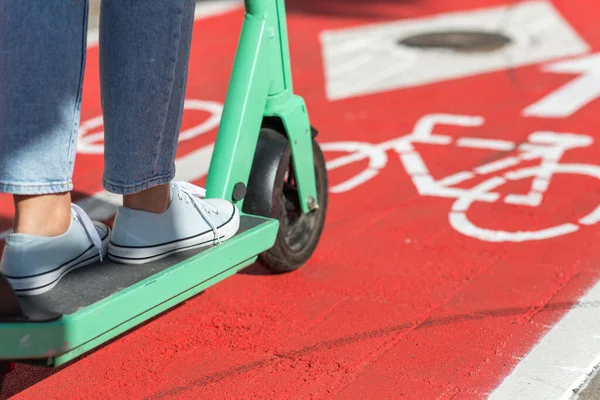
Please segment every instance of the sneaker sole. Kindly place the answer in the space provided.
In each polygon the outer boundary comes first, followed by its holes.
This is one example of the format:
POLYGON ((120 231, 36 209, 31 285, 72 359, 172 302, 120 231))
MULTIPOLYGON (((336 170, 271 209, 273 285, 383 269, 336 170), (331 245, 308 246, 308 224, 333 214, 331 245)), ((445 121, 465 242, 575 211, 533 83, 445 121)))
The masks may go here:
MULTIPOLYGON (((63 265, 57 269, 50 272, 41 274, 34 276, 21 278, 4 276, 10 284, 14 291, 19 296, 33 296, 45 293, 53 289, 65 275, 73 271, 101 260, 97 250, 93 245, 79 256, 63 265)), ((108 247, 110 235, 110 229, 108 229, 107 234, 102 240, 102 256, 106 258, 108 251, 108 247)))
MULTIPOLYGON (((134 247, 120 246, 110 242, 109 245, 108 256, 110 260, 118 263, 125 264, 139 265, 148 263, 162 259, 177 253, 200 248, 212 246, 218 242, 211 230, 203 234, 167 243, 143 247, 134 247)), ((238 208, 234 206, 234 213, 229 221, 218 228, 219 238, 222 241, 228 240, 236 234, 239 229, 240 221, 240 216, 238 208)))

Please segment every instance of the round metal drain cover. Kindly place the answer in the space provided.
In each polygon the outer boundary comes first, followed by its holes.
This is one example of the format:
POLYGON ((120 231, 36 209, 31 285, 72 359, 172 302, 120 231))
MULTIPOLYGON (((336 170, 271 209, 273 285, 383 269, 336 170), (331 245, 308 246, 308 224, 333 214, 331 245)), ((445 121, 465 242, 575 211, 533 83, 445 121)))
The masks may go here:
POLYGON ((397 43, 410 47, 430 49, 438 48, 454 50, 460 52, 488 52, 498 50, 511 43, 511 39, 503 34, 475 31, 443 31, 437 32, 421 34, 402 39, 397 43))

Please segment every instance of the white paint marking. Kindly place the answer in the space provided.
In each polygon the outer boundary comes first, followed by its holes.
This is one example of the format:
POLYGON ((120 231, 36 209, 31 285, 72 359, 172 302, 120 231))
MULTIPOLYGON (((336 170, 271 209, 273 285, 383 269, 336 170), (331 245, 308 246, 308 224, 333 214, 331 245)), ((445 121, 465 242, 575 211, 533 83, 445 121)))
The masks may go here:
POLYGON ((534 179, 532 186, 532 191, 538 192, 540 193, 544 193, 548 190, 550 182, 551 181, 542 177, 538 177, 534 179))
MULTIPOLYGON (((328 161, 327 164, 327 170, 334 170, 339 168, 353 163, 358 162, 368 157, 368 155, 362 152, 356 152, 328 161)), ((331 149, 327 149, 323 151, 330 150, 331 149)))
POLYGON ((400 155, 401 160, 408 174, 412 176, 425 175, 429 176, 429 172, 422 159, 418 153, 414 152, 407 152, 400 155))
POLYGON ((567 400, 575 397, 574 390, 581 388, 600 363, 600 339, 597 335, 600 331, 600 317, 597 306, 600 299, 600 283, 598 283, 581 298, 578 304, 569 311, 541 340, 493 392, 489 396, 489 400, 503 400, 558 399, 567 400))
POLYGON ((548 72, 575 74, 581 75, 524 110, 522 114, 528 116, 547 118, 564 118, 574 114, 599 97, 600 97, 600 54, 595 54, 590 56, 586 56, 553 64, 548 65, 543 69, 548 72))
POLYGON ((457 140, 457 146, 470 148, 485 149, 501 151, 512 151, 515 147, 515 143, 509 141, 492 139, 478 138, 471 138, 465 137, 457 140))
POLYGON ((431 175, 422 175, 416 176, 411 177, 412 181, 416 188, 418 193, 422 196, 436 196, 431 193, 434 193, 437 187, 437 183, 436 182, 431 175))
POLYGON ((523 143, 518 146, 518 151, 520 152, 519 157, 522 160, 531 160, 535 159, 542 158, 548 159, 552 153, 553 156, 556 151, 554 147, 545 146, 541 146, 537 144, 527 143, 523 143))
MULTIPOLYGON (((488 180, 483 182, 471 189, 467 191, 465 191, 463 195, 459 197, 452 207, 452 211, 457 212, 465 212, 475 200, 476 202, 482 195, 489 194, 489 192, 499 186, 503 185, 507 181, 501 177, 493 177, 488 180)), ((495 200, 499 199, 499 195, 495 195, 495 200)))
POLYGON ((483 241, 494 242, 523 242, 537 240, 544 240, 572 233, 579 229, 578 225, 572 224, 565 224, 550 228, 537 231, 525 231, 511 232, 492 230, 479 227, 469 221, 464 212, 458 212, 452 211, 449 215, 449 219, 451 226, 459 232, 467 236, 475 238, 483 241))
POLYGON ((484 175, 499 171, 505 169, 515 166, 519 164, 519 159, 514 157, 509 157, 502 159, 486 164, 480 166, 474 169, 477 174, 484 175))
POLYGON ((434 134, 433 130, 438 125, 446 125, 464 127, 477 127, 483 125, 486 120, 480 116, 471 116, 448 114, 429 114, 420 118, 417 122, 410 137, 411 141, 415 142, 424 143, 443 145, 451 144, 453 140, 450 136, 434 134))
POLYGON ((379 174, 379 169, 368 168, 357 175, 346 181, 330 188, 330 192, 335 193, 341 193, 349 191, 363 184, 368 181, 374 177, 379 174))
POLYGON ((532 207, 537 207, 542 203, 543 197, 541 193, 532 192, 526 195, 519 195, 515 194, 507 195, 504 200, 505 204, 520 205, 532 207))
MULTIPOLYGON (((443 186, 434 181, 432 185, 426 186, 417 181, 420 179, 424 180, 425 177, 414 177, 413 180, 417 186, 420 195, 444 198, 453 198, 455 199, 460 198, 470 192, 470 189, 465 189, 446 187, 443 186)), ((477 195, 475 200, 482 202, 492 203, 498 200, 500 194, 494 193, 482 193, 477 195)))
POLYGON ((414 147, 410 141, 408 140, 399 140, 395 142, 394 146, 394 150, 399 153, 409 153, 414 151, 414 147))
POLYGON ((600 206, 598 206, 594 211, 585 217, 579 220, 579 224, 580 223, 584 225, 593 225, 599 222, 600 220, 600 206))
POLYGON ((368 143, 356 142, 337 142, 333 143, 327 143, 321 144, 321 147, 324 152, 348 152, 350 154, 336 158, 327 162, 327 166, 328 170, 332 170, 369 158, 369 166, 375 168, 383 168, 387 164, 388 158, 386 150, 383 145, 372 145, 368 143))
POLYGON ((323 32, 320 37, 325 71, 326 92, 329 100, 336 100, 429 84, 544 62, 563 57, 579 55, 589 52, 590 47, 572 28, 550 1, 537 0, 517 2, 513 4, 482 9, 455 12, 419 18, 372 24, 323 32), (417 33, 455 29, 464 30, 474 29, 502 33, 513 39, 512 44, 494 53, 468 54, 431 49, 423 50, 397 45, 397 41, 417 33))
POLYGON ((205 111, 210 113, 210 117, 201 123, 180 133, 179 137, 179 141, 189 140, 198 136, 211 132, 219 126, 221 119, 223 108, 223 104, 213 101, 190 99, 186 99, 184 103, 184 110, 198 110, 205 111))
POLYGON ((538 179, 550 180, 551 179, 557 165, 546 165, 542 164, 534 167, 520 169, 518 170, 507 172, 504 176, 511 181, 515 181, 531 177, 538 179))
MULTIPOLYGON (((498 177, 494 177, 480 184, 463 195, 456 200, 449 215, 450 225, 460 233, 480 240, 492 242, 521 242, 548 239, 576 232, 580 227, 576 224, 568 223, 537 231, 520 231, 514 232, 498 231, 482 228, 475 225, 467 218, 466 213, 471 205, 476 201, 482 201, 477 197, 492 190, 505 183, 505 179, 498 177)), ((600 166, 585 164, 562 164, 553 166, 553 173, 586 175, 600 180, 600 166)), ((522 169, 506 174, 512 180, 538 176, 543 170, 543 166, 522 169)))
POLYGON ((532 143, 541 144, 554 146, 567 149, 590 146, 594 141, 593 137, 586 135, 566 132, 544 131, 537 131, 528 136, 528 140, 532 143))
POLYGON ((435 145, 447 145, 451 144, 453 140, 450 136, 440 135, 432 135, 425 137, 412 137, 411 140, 412 143, 417 143, 435 145))
POLYGON ((476 176, 471 172, 467 171, 463 171, 456 174, 447 177, 442 179, 437 182, 439 185, 446 186, 452 186, 457 185, 463 182, 474 178, 476 176))
POLYGON ((368 143, 356 142, 339 142, 335 143, 326 143, 321 145, 322 151, 345 152, 350 152, 350 154, 336 158, 327 162, 327 169, 330 171, 365 159, 369 160, 368 167, 363 171, 351 178, 337 185, 330 187, 331 193, 342 193, 353 189, 365 183, 369 180, 378 175, 379 171, 386 166, 388 159, 386 152, 386 148, 393 146, 393 143, 388 142, 378 145, 372 145, 368 143))

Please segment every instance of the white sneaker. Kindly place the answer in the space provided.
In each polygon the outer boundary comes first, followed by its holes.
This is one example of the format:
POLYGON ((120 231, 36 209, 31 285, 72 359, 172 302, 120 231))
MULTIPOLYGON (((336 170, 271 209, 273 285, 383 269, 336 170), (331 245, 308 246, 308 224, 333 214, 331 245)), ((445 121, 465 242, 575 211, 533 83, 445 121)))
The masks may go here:
POLYGON ((9 235, 6 239, 6 244, 0 264, 0 270, 12 287, 16 294, 23 296, 37 295, 42 294, 52 289, 69 272, 103 259, 107 253, 110 230, 106 225, 98 222, 92 222, 85 212, 76 205, 72 205, 72 217, 69 229, 62 235, 51 237, 45 237, 14 233, 9 235))
POLYGON ((240 216, 237 207, 230 201, 219 199, 199 199, 205 195, 205 190, 186 182, 171 182, 171 201, 166 211, 160 214, 120 207, 115 218, 108 251, 110 259, 116 262, 127 264, 143 264, 164 258, 175 253, 214 245, 230 238, 239 230, 240 216))

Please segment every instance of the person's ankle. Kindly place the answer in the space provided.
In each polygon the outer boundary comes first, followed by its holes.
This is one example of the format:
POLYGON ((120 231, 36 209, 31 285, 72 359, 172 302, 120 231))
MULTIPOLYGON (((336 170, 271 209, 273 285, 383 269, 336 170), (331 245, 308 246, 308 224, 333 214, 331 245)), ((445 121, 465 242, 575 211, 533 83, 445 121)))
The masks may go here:
POLYGON ((159 185, 137 193, 123 196, 123 206, 131 209, 144 211, 157 214, 161 214, 165 212, 169 206, 170 202, 170 184, 165 184, 163 185, 159 185))
POLYGON ((14 195, 15 215, 13 225, 13 232, 18 233, 27 234, 37 236, 52 237, 62 235, 69 229, 71 222, 71 197, 69 192, 64 193, 40 195, 14 195))

